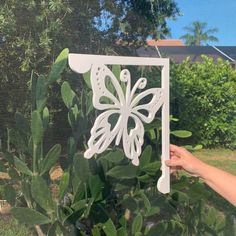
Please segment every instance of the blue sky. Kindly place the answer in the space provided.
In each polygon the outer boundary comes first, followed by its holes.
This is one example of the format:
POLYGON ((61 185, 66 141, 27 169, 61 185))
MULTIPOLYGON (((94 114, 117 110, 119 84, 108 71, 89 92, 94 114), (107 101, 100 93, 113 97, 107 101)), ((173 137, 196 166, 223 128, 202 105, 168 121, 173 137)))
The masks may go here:
POLYGON ((169 27, 171 28, 172 38, 178 38, 186 32, 183 29, 183 27, 188 25, 192 22, 197 20, 198 21, 207 22, 209 28, 218 28, 219 32, 214 35, 219 39, 219 43, 208 43, 211 45, 232 46, 236 46, 236 0, 222 0, 224 1, 218 0, 176 0, 181 11, 183 16, 178 17, 176 21, 169 20, 168 23, 169 27))

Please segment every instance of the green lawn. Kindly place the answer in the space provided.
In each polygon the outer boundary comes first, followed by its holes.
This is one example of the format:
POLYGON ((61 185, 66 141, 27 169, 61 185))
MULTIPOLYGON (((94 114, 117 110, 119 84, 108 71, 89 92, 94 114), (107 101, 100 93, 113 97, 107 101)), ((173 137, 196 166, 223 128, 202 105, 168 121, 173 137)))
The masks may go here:
POLYGON ((194 155, 198 157, 200 159, 211 165, 229 172, 235 175, 236 175, 236 150, 233 151, 228 149, 204 149, 194 152, 194 155))

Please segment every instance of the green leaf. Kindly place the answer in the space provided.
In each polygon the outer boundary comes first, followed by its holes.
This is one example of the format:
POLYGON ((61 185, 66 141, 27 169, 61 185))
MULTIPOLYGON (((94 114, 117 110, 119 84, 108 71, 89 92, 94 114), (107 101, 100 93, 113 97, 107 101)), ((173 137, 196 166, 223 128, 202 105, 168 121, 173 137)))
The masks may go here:
POLYGON ((152 162, 146 165, 142 168, 140 169, 150 175, 155 175, 157 171, 159 171, 161 166, 161 162, 159 161, 154 161, 156 162, 152 162))
POLYGON ((61 75, 64 70, 64 69, 67 64, 69 51, 67 48, 63 50, 57 58, 54 64, 53 65, 49 75, 49 83, 52 83, 60 79, 61 79, 61 75))
POLYGON ((84 199, 77 201, 72 205, 71 204, 71 208, 75 211, 78 211, 82 209, 86 208, 87 203, 88 202, 84 199))
POLYGON ((190 146, 192 145, 186 145, 183 147, 190 151, 195 151, 200 150, 204 147, 202 145, 190 146))
POLYGON ((92 92, 91 90, 88 94, 86 101, 86 116, 88 116, 93 109, 94 109, 92 101, 92 96, 93 98, 92 93, 92 92))
POLYGON ((127 179, 136 177, 137 172, 138 168, 137 167, 130 164, 129 165, 123 166, 116 166, 108 171, 106 174, 111 177, 119 179, 127 179))
POLYGON ((46 106, 43 110, 43 124, 44 130, 46 130, 48 126, 50 117, 48 108, 46 106))
POLYGON ((117 232, 115 226, 110 218, 109 220, 108 220, 103 224, 102 228, 106 235, 107 236, 117 236, 117 232))
POLYGON ((8 152, 4 152, 3 154, 3 158, 9 163, 9 165, 13 166, 14 164, 14 155, 13 157, 12 153, 8 152))
POLYGON ((53 223, 50 227, 47 233, 47 236, 53 236, 57 235, 56 232, 56 231, 58 227, 58 222, 57 221, 53 223))
POLYGON ((76 96, 74 92, 71 88, 68 82, 67 81, 63 82, 63 83, 61 87, 61 92, 62 98, 64 103, 67 107, 68 108, 72 107, 75 96, 76 96))
POLYGON ((201 144, 197 145, 194 147, 194 151, 201 150, 203 147, 203 145, 199 145, 201 144))
POLYGON ((137 232, 136 231, 135 236, 141 236, 144 235, 140 232, 137 232))
POLYGON ((146 183, 150 183, 150 182, 152 178, 150 175, 146 174, 140 176, 138 176, 138 180, 141 182, 146 183))
POLYGON ((94 199, 92 198, 90 198, 88 203, 86 205, 86 209, 84 213, 84 218, 88 218, 88 217, 90 213, 91 208, 94 202, 94 199))
POLYGON ((32 106, 31 109, 34 110, 36 109, 36 88, 37 80, 35 76, 34 75, 33 71, 32 70, 31 77, 31 81, 30 79, 31 85, 30 83, 31 87, 31 102, 32 106))
POLYGON ((21 178, 15 168, 11 167, 8 169, 8 173, 11 179, 18 180, 22 179, 21 178))
POLYGON ((126 229, 123 227, 122 227, 118 229, 117 232, 117 236, 128 236, 126 229))
POLYGON ((118 163, 122 161, 124 157, 124 152, 120 149, 119 149, 115 151, 111 151, 107 154, 101 157, 101 159, 104 159, 110 162, 114 163, 118 163))
POLYGON ((179 120, 180 119, 173 117, 171 114, 170 117, 170 121, 178 122, 179 120))
POLYGON ((83 78, 88 87, 88 88, 92 89, 90 78, 90 71, 87 72, 83 74, 83 78))
POLYGON ((133 223, 132 224, 132 234, 134 234, 141 231, 143 223, 143 218, 141 214, 139 213, 134 219, 133 223))
POLYGON ((32 171, 28 168, 27 164, 23 162, 23 161, 16 157, 14 157, 14 160, 15 168, 21 173, 31 176, 33 175, 32 171))
POLYGON ((2 160, 0 160, 0 172, 6 172, 7 170, 2 160))
POLYGON ((32 198, 31 197, 30 183, 28 179, 24 180, 22 180, 22 184, 21 187, 22 193, 27 202, 30 202, 32 198))
POLYGON ((191 136, 192 136, 192 132, 184 130, 174 130, 176 131, 172 131, 169 133, 179 138, 187 138, 191 136))
POLYGON ((16 192, 14 188, 10 185, 5 185, 4 188, 4 196, 8 203, 12 206, 14 206, 16 201, 16 192))
POLYGON ((44 108, 46 104, 47 98, 47 90, 48 90, 47 86, 47 82, 45 78, 46 77, 41 76, 37 79, 36 90, 36 106, 38 111, 42 111, 44 108))
POLYGON ((76 155, 75 153, 74 160, 74 167, 76 175, 78 175, 79 179, 84 183, 87 183, 89 180, 90 170, 88 160, 84 158, 81 154, 77 153, 76 155))
POLYGON ((125 83, 121 81, 120 80, 121 66, 119 65, 112 65, 112 72, 120 83, 123 93, 125 94, 126 88, 125 83))
POLYGON ((70 177, 69 172, 64 172, 61 178, 59 188, 59 197, 62 198, 66 192, 67 189, 69 184, 69 179, 70 177))
POLYGON ((155 118, 157 119, 154 119, 151 123, 147 124, 144 125, 145 131, 147 131, 155 129, 159 129, 161 126, 161 120, 159 118, 155 118))
POLYGON ((140 189, 140 195, 144 203, 145 208, 146 206, 147 211, 148 211, 152 208, 151 205, 151 204, 148 198, 144 192, 145 191, 141 191, 140 189))
POLYGON ((19 207, 13 207, 11 210, 11 214, 17 219, 20 224, 25 224, 31 227, 38 225, 47 224, 51 222, 51 220, 47 217, 39 212, 36 211, 32 209, 19 207))
POLYGON ((79 109, 78 108, 77 104, 75 104, 72 108, 71 106, 71 110, 75 119, 75 123, 76 122, 80 113, 79 109))
POLYGON ((92 236, 101 236, 100 230, 98 226, 95 225, 92 230, 92 236))
POLYGON ((56 162, 60 156, 61 150, 61 145, 59 144, 57 144, 53 146, 48 152, 46 156, 43 160, 41 164, 41 173, 39 174, 43 175, 46 172, 51 169, 51 168, 56 162))
POLYGON ((15 119, 17 128, 21 133, 25 134, 29 134, 30 132, 30 127, 28 122, 24 116, 19 112, 16 112, 15 115, 15 119))
POLYGON ((38 111, 34 111, 32 114, 31 129, 33 141, 34 145, 35 145, 39 144, 42 140, 43 136, 43 131, 44 131, 43 127, 43 123, 42 122, 41 117, 38 111))
POLYGON ((71 159, 72 159, 76 151, 75 139, 73 137, 69 137, 67 143, 67 150, 68 158, 71 159))
POLYGON ((149 231, 147 232, 146 236, 166 236, 166 232, 168 224, 163 222, 160 223, 151 227, 149 231))
POLYGON ((152 147, 149 145, 147 146, 146 147, 142 153, 141 157, 140 158, 140 165, 139 165, 141 168, 150 163, 152 155, 152 147))
POLYGON ((92 197, 96 200, 97 200, 97 199, 102 192, 104 187, 104 184, 100 178, 99 175, 91 175, 89 178, 89 186, 92 197))
POLYGON ((54 208, 54 204, 52 199, 50 191, 47 184, 44 179, 40 176, 35 176, 32 178, 31 189, 32 196, 37 203, 44 209, 50 213, 52 212, 54 208))
POLYGON ((70 217, 73 215, 73 211, 71 207, 65 206, 58 204, 57 205, 56 209, 57 213, 56 211, 57 220, 63 224, 64 226, 64 224, 68 219, 70 217))
POLYGON ((147 131, 150 139, 153 141, 154 140, 156 140, 156 134, 154 129, 151 129, 147 131))
POLYGON ((203 145, 199 144, 198 146, 197 144, 194 148, 194 151, 201 150, 203 147, 203 145))
POLYGON ((120 80, 121 66, 119 65, 112 65, 112 71, 115 76, 116 77, 119 82, 120 80))
POLYGON ((15 146, 18 151, 23 152, 27 152, 27 146, 25 138, 23 137, 22 136, 16 129, 10 129, 9 131, 9 135, 10 143, 11 143, 15 146))

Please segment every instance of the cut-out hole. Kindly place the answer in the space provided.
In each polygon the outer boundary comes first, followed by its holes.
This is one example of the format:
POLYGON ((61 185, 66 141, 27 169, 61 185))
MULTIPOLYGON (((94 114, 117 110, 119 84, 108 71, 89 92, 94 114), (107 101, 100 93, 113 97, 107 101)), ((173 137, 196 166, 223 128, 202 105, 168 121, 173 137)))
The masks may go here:
POLYGON ((101 134, 94 138, 93 143, 93 145, 97 145, 96 144, 101 138, 104 134, 105 133, 101 133, 101 134))
POLYGON ((109 116, 108 121, 111 125, 111 130, 113 130, 113 129, 117 123, 120 115, 117 113, 113 113, 113 114, 109 116))
POLYGON ((149 116, 149 112, 145 109, 141 109, 139 110, 138 111, 138 112, 147 117, 149 116))
MULTIPOLYGON (((114 106, 114 102, 109 98, 105 96, 102 96, 101 98, 100 96, 99 103, 104 104, 113 104, 114 106)), ((104 93, 105 92, 101 93, 104 94, 104 93)))
POLYGON ((130 131, 136 127, 136 126, 135 122, 133 118, 129 117, 128 119, 127 126, 128 134, 130 134, 130 131))
POLYGON ((105 79, 105 86, 108 91, 115 96, 116 96, 116 90, 112 80, 109 76, 106 76, 105 79))
POLYGON ((104 127, 100 127, 97 129, 96 130, 97 133, 103 129, 104 129, 104 127))
POLYGON ((139 104, 135 104, 138 105, 147 104, 151 102, 153 98, 153 94, 150 94, 146 96, 141 99, 138 103, 139 104))
POLYGON ((136 154, 138 151, 138 147, 136 141, 134 139, 134 150, 136 154))

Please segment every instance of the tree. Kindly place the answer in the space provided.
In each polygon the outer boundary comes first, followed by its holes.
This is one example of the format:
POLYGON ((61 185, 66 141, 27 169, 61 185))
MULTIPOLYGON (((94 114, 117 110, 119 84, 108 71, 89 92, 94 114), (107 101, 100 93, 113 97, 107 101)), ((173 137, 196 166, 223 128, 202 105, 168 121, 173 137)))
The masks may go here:
POLYGON ((51 0, 47 1, 25 0, 20 1, 14 0, 1 0, 0 5, 0 69, 1 73, 0 78, 0 134, 4 124, 9 122, 16 110, 25 111, 30 107, 27 105, 28 93, 27 95, 28 87, 27 83, 31 76, 36 76, 40 74, 47 74, 50 69, 48 65, 51 65, 56 55, 60 52, 62 48, 69 48, 71 52, 90 53, 100 54, 107 53, 107 49, 112 49, 111 53, 119 50, 116 43, 120 39, 126 42, 131 42, 143 40, 150 36, 157 38, 163 37, 169 33, 169 30, 166 23, 166 18, 175 17, 179 14, 179 10, 174 0, 142 0, 138 1, 128 0, 92 0, 86 1, 70 0, 51 0))
POLYGON ((215 28, 207 29, 207 23, 205 22, 194 21, 191 25, 184 27, 184 30, 188 32, 188 33, 180 37, 180 38, 185 40, 186 45, 191 45, 198 46, 203 45, 208 42, 218 42, 218 38, 211 34, 217 33, 219 29, 215 28))

